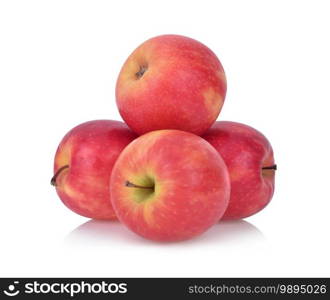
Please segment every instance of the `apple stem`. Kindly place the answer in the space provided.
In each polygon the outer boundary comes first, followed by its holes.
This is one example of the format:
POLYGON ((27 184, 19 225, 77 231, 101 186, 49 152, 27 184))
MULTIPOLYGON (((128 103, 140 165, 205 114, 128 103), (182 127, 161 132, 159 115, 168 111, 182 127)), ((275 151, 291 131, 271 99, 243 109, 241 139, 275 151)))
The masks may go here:
POLYGON ((140 66, 140 67, 139 71, 135 73, 136 78, 139 79, 142 77, 147 70, 147 66, 140 66))
POLYGON ((62 167, 57 170, 57 171, 51 179, 50 184, 51 182, 51 185, 56 187, 57 185, 57 184, 56 180, 60 173, 64 170, 70 167, 68 166, 70 165, 66 165, 62 167))
POLYGON ((274 165, 268 166, 261 168, 264 170, 277 170, 277 166, 275 163, 274 165))
POLYGON ((125 184, 126 187, 140 188, 143 189, 152 189, 153 191, 154 187, 155 186, 142 186, 134 184, 128 181, 126 181, 125 184))

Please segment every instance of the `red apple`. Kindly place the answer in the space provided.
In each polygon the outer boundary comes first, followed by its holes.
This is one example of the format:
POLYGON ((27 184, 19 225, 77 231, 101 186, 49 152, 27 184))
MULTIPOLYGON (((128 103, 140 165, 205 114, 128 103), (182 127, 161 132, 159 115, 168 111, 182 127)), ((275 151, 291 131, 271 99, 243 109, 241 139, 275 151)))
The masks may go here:
POLYGON ((263 134, 251 127, 240 123, 225 121, 221 121, 214 124, 206 133, 203 138, 213 145, 221 155, 227 165, 231 181, 231 195, 228 207, 222 219, 238 219, 247 217, 252 215, 263 209, 270 201, 274 192, 274 181, 276 166, 274 162, 273 150, 269 142, 263 134))
POLYGON ((226 77, 222 66, 216 55, 202 43, 187 37, 176 35, 162 35, 150 39, 139 46, 128 58, 122 68, 117 81, 116 90, 117 105, 121 115, 131 129, 140 135, 154 130, 165 129, 176 129, 191 132, 199 135, 206 131, 214 122, 219 114, 225 98, 226 90, 226 77))
POLYGON ((148 239, 160 241, 174 241, 188 239, 200 234, 206 230, 220 219, 226 209, 230 195, 230 182, 227 168, 221 157, 211 145, 201 138, 193 134, 176 130, 161 130, 148 133, 138 138, 125 148, 119 157, 113 169, 111 180, 111 199, 118 218, 129 228, 136 233, 148 239))
POLYGON ((109 182, 112 169, 115 162, 121 152, 136 136, 124 123, 116 121, 106 120, 96 120, 81 124, 69 131, 62 140, 58 148, 55 156, 54 169, 55 174, 51 181, 56 187, 57 193, 65 205, 73 211, 85 217, 99 219, 115 219, 115 213, 110 202, 109 182))

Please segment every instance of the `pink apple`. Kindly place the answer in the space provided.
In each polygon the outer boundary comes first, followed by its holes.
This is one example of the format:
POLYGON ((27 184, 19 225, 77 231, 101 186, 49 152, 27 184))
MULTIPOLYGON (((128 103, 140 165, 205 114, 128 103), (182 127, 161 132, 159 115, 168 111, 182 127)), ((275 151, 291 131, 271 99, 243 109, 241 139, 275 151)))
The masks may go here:
POLYGON ((57 193, 65 205, 74 212, 86 217, 98 219, 115 219, 115 213, 110 202, 109 182, 112 169, 115 162, 121 152, 136 136, 124 123, 116 121, 106 120, 96 120, 81 124, 69 131, 62 140, 58 148, 55 156, 54 171, 55 175, 52 179, 52 184, 56 186, 57 193))
POLYGON ((111 180, 111 199, 118 218, 129 228, 136 233, 148 239, 160 241, 175 241, 191 238, 202 233, 219 220, 227 207, 230 194, 230 182, 227 169, 221 157, 211 145, 201 138, 193 134, 176 130, 161 130, 148 133, 138 138, 125 148, 119 157, 113 169, 111 180))
POLYGON ((226 78, 222 65, 215 54, 203 44, 193 39, 178 35, 162 35, 150 39, 141 44, 128 58, 122 68, 117 81, 116 90, 116 100, 121 115, 130 128, 138 134, 143 134, 153 130, 166 129, 176 129, 191 132, 199 135, 206 131, 214 122, 218 116, 224 102, 226 91, 226 78))
POLYGON ((263 134, 249 126, 238 123, 226 121, 216 122, 206 133, 203 138, 212 144, 221 155, 227 165, 231 181, 231 195, 229 205, 222 219, 238 219, 247 217, 252 215, 263 209, 270 201, 274 192, 274 181, 276 166, 274 162, 273 150, 269 142, 263 134))

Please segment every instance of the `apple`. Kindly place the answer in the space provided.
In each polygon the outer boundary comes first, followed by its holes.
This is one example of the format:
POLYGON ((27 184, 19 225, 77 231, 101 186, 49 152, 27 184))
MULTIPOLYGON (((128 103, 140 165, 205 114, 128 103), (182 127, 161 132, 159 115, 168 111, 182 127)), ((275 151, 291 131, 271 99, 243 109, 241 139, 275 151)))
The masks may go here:
POLYGON ((273 150, 270 143, 262 133, 251 127, 240 123, 225 121, 221 121, 215 123, 205 134, 203 138, 216 148, 226 163, 229 173, 231 181, 231 195, 228 207, 222 219, 241 219, 252 215, 263 209, 270 201, 274 192, 274 184, 276 165, 274 162, 273 150))
POLYGON ((230 195, 230 180, 226 166, 221 157, 213 147, 200 137, 190 133, 176 130, 160 130, 148 133, 136 139, 123 150, 114 166, 111 178, 111 200, 118 219, 134 232, 148 239, 159 241, 175 241, 189 239, 202 233, 219 220, 227 207, 230 195))
POLYGON ((106 120, 94 120, 78 125, 67 133, 59 144, 55 157, 54 168, 54 175, 51 182, 56 188, 57 193, 64 204, 73 211, 85 217, 97 219, 115 219, 116 217, 110 201, 109 182, 112 169, 115 162, 121 152, 136 136, 124 123, 116 121, 106 120))
POLYGON ((226 91, 226 77, 222 66, 218 58, 211 50, 201 43, 193 39, 178 35, 162 35, 150 39, 141 44, 128 58, 121 69, 116 86, 116 100, 121 116, 132 130, 139 134, 143 134, 153 130, 168 129, 176 129, 191 132, 199 135, 206 131, 216 120, 224 103, 226 91))

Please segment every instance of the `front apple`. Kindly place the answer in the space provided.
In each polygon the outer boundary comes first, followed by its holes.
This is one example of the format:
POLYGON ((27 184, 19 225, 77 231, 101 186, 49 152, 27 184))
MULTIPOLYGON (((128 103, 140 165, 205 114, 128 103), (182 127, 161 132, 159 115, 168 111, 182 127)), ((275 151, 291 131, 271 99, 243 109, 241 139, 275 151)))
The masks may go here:
POLYGON ((121 115, 130 128, 138 134, 143 134, 153 130, 166 129, 176 129, 191 132, 199 135, 206 131, 214 122, 220 113, 226 95, 226 79, 223 68, 219 60, 211 50, 201 43, 193 39, 177 35, 161 35, 148 40, 138 47, 128 58, 122 68, 117 81, 116 90, 117 105, 121 115))
POLYGON ((273 150, 269 142, 263 134, 249 126, 240 123, 225 121, 221 121, 214 124, 206 133, 203 137, 219 152, 227 165, 231 181, 231 195, 228 207, 222 219, 238 219, 247 217, 256 213, 265 207, 270 201, 274 192, 274 183, 276 166, 274 162, 273 150))
POLYGON ((227 206, 230 194, 230 181, 226 166, 216 150, 203 139, 193 134, 176 130, 161 130, 148 133, 138 138, 125 148, 119 157, 113 169, 111 180, 111 199, 118 218, 127 226, 136 233, 149 239, 161 241, 174 241, 188 239, 200 234, 217 222, 222 216, 227 206))
POLYGON ((115 162, 121 152, 136 136, 124 123, 116 121, 106 120, 96 120, 81 124, 69 131, 62 140, 56 152, 54 166, 54 175, 51 182, 56 188, 58 194, 63 203, 74 212, 86 217, 98 219, 115 219, 115 214, 110 201, 109 182, 112 169, 115 162))

